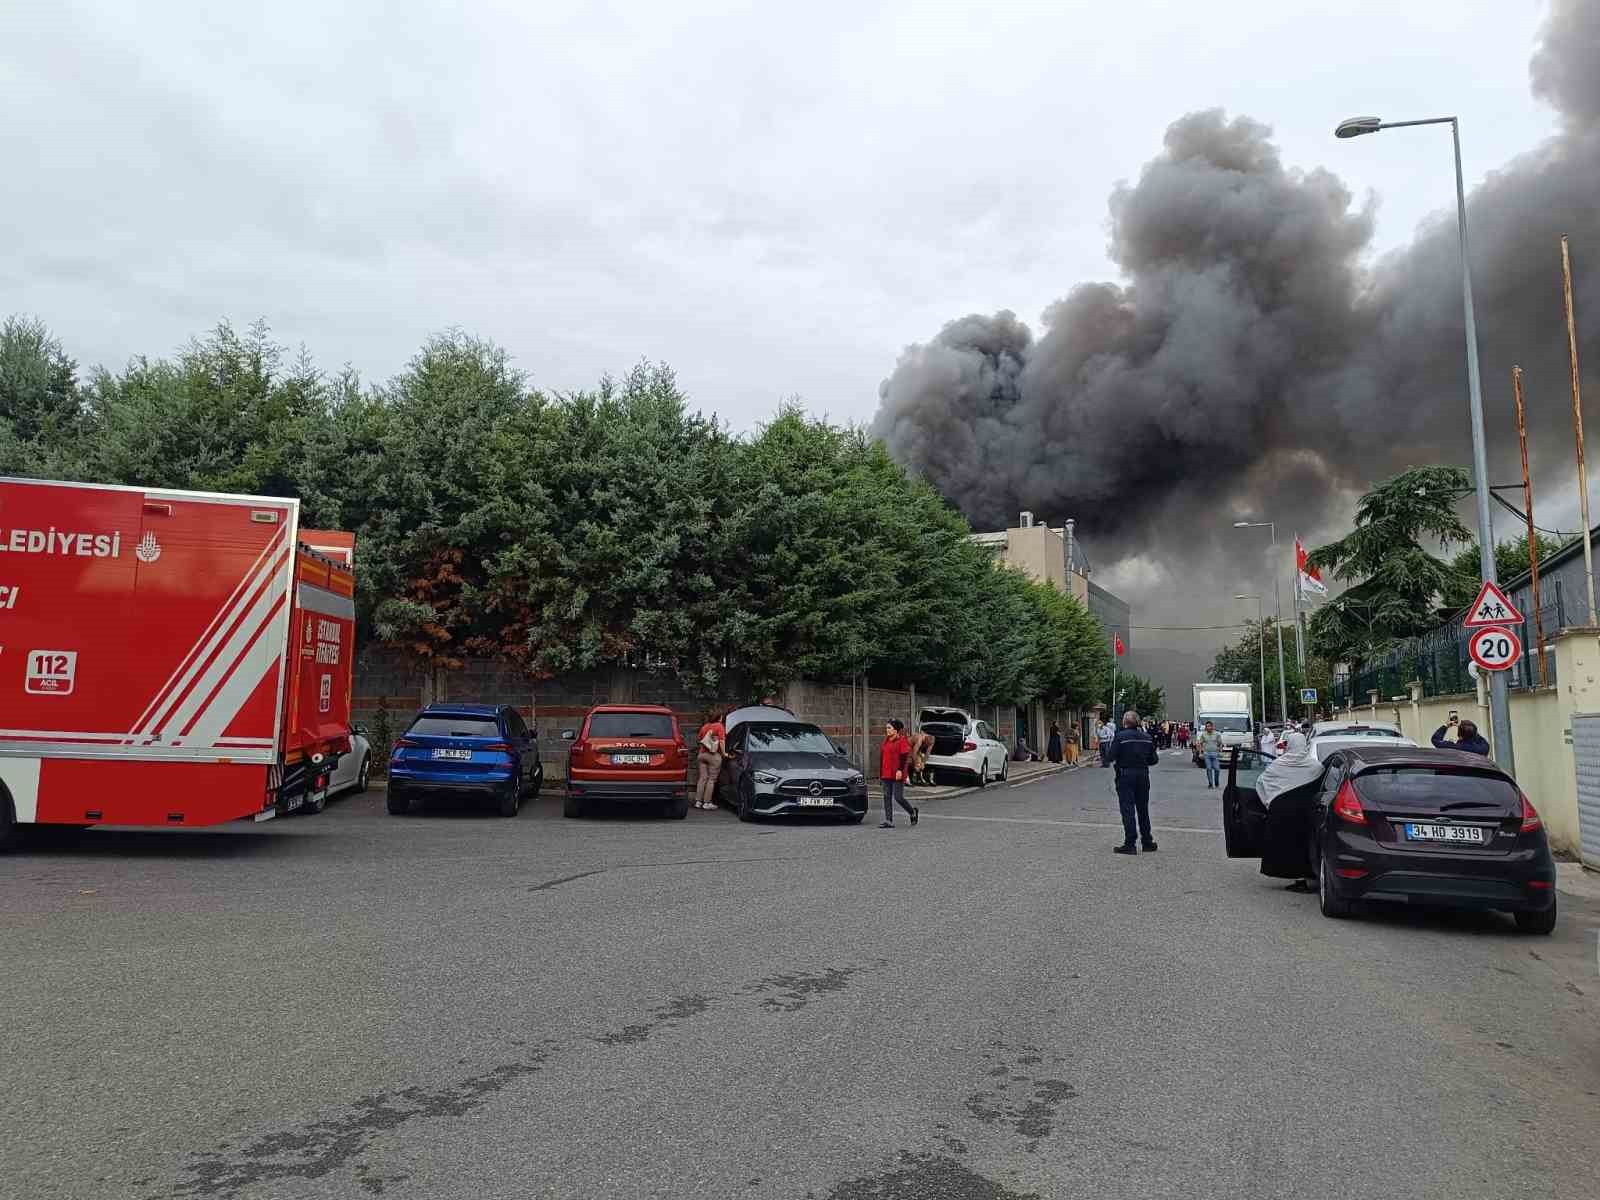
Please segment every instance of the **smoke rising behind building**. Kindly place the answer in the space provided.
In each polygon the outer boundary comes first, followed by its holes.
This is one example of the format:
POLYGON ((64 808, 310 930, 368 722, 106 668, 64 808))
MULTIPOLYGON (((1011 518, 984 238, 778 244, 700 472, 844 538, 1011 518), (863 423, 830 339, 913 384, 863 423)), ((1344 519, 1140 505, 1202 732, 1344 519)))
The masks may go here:
MULTIPOLYGON (((1182 116, 1168 127, 1160 153, 1110 198, 1110 253, 1123 281, 1078 284, 1045 311, 1038 335, 1010 311, 954 319, 928 342, 909 347, 883 384, 873 429, 897 459, 925 475, 981 529, 1001 527, 1021 509, 1076 519, 1101 568, 1138 558, 1153 582, 1184 580, 1211 613, 1255 571, 1256 551, 1228 527, 1234 518, 1261 515, 1309 535, 1338 533, 1356 496, 1370 482, 1417 463, 1471 463, 1456 215, 1443 210, 1405 248, 1371 261, 1376 202, 1357 199, 1329 169, 1298 170, 1283 164, 1265 123, 1208 109, 1182 116)), ((1585 388, 1600 395, 1600 219, 1600 3, 1555 0, 1529 70, 1533 91, 1561 115, 1558 135, 1506 164, 1469 195, 1468 211, 1491 467, 1496 484, 1520 480, 1509 377, 1513 363, 1524 366, 1530 402, 1530 433, 1541 495, 1563 485, 1573 463, 1558 237, 1571 235, 1585 388)), ((1449 178, 1447 128, 1380 133, 1413 139, 1449 178)), ((1139 596, 1121 576, 1117 583, 1143 616, 1178 612, 1189 596, 1139 596)), ((1518 536, 1508 521, 1496 526, 1500 538, 1518 536)))

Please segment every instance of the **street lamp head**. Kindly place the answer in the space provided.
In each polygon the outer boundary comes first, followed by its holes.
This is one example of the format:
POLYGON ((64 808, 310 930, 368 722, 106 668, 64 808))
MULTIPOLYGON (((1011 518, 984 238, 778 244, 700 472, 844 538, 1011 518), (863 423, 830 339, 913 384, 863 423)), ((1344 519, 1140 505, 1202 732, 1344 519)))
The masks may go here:
POLYGON ((1239 600, 1260 599, 1259 594, 1236 594, 1234 598, 1239 600))
POLYGON ((1233 523, 1233 528, 1240 529, 1252 527, 1252 523, 1245 521, 1237 521, 1233 523))
POLYGON ((1363 116, 1350 118, 1340 123, 1335 130, 1335 137, 1342 139, 1347 139, 1377 132, 1382 128, 1382 122, 1380 118, 1373 116, 1363 116))

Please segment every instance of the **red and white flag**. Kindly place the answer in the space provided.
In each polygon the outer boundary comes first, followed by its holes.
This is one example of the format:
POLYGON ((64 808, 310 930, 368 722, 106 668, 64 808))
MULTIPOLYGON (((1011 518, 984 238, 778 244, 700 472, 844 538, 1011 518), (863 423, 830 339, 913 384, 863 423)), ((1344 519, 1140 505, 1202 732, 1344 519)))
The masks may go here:
POLYGON ((1125 645, 1119 634, 1114 634, 1114 651, 1117 656, 1121 656, 1125 654, 1125 645))
POLYGON ((1308 557, 1307 552, 1300 538, 1296 534, 1295 547, 1298 581, 1298 585, 1302 596, 1309 595, 1326 596, 1327 588, 1321 576, 1319 569, 1308 565, 1308 557))

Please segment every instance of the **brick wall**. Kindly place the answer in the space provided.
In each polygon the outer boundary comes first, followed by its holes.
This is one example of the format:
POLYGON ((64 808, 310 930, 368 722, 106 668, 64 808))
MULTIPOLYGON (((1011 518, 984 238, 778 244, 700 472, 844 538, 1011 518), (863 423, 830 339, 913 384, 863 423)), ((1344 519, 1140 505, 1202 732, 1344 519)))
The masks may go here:
MULTIPOLYGON (((733 672, 724 677, 719 696, 708 698, 691 694, 670 675, 619 668, 576 673, 549 680, 531 680, 513 668, 491 660, 471 660, 459 671, 440 672, 434 680, 394 651, 371 646, 357 655, 352 709, 355 722, 371 725, 380 706, 387 708, 392 728, 397 734, 423 704, 445 700, 516 706, 537 732, 547 776, 555 778, 563 774, 567 745, 561 731, 577 728, 584 713, 601 703, 645 703, 667 706, 677 713, 685 732, 693 733, 710 715, 755 699, 749 680, 733 672)), ((993 725, 999 737, 1014 747, 1016 734, 1015 705, 977 706, 936 692, 799 681, 792 683, 775 699, 846 746, 855 763, 871 762, 883 721, 897 717, 913 727, 918 709, 930 705, 963 707, 993 725), (863 746, 863 701, 868 728, 863 746)))

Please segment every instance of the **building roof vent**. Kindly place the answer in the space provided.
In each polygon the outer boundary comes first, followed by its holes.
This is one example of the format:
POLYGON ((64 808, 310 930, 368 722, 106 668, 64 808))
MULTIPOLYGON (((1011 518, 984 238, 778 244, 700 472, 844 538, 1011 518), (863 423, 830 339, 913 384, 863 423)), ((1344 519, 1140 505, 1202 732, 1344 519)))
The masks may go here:
POLYGON ((1020 518, 1020 524, 1022 528, 1031 528, 1033 524, 1033 520, 1034 514, 1030 511, 1021 511, 1020 518))

